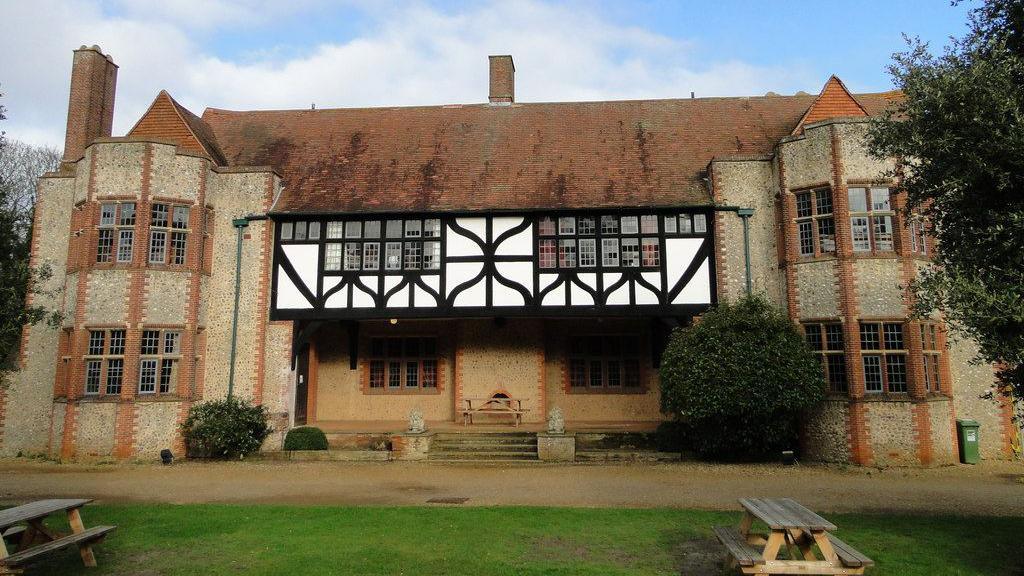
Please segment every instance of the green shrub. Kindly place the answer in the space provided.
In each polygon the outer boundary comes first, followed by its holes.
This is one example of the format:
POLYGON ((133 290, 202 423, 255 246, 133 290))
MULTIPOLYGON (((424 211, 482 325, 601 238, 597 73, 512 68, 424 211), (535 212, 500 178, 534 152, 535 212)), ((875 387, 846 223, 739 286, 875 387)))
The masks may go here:
POLYGON ((660 423, 655 433, 655 444, 658 451, 675 453, 692 451, 692 448, 689 444, 689 427, 688 423, 676 420, 670 420, 660 423))
POLYGON ((295 450, 328 450, 328 442, 324 433, 318 427, 296 427, 288 431, 284 441, 284 450, 288 451, 295 450))
POLYGON ((262 406, 254 406, 246 400, 235 398, 202 402, 191 407, 188 416, 180 427, 186 444, 189 457, 232 458, 240 458, 258 451, 266 438, 273 430, 267 423, 267 409, 262 406))
POLYGON ((800 413, 819 402, 823 397, 825 386, 819 363, 806 346, 804 338, 791 321, 775 309, 761 296, 745 297, 735 304, 724 302, 706 313, 692 326, 674 331, 662 357, 660 373, 662 411, 687 423, 690 431, 688 443, 698 454, 706 458, 730 460, 775 458, 780 450, 795 448, 798 441, 797 422, 800 413))

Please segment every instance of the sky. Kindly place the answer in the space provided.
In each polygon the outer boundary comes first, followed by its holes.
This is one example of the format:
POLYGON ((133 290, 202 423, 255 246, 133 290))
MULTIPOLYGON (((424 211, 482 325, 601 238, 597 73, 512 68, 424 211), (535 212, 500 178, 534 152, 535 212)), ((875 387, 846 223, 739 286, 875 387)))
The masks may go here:
POLYGON ((659 98, 762 95, 766 93, 818 92, 830 74, 837 74, 853 92, 884 91, 893 87, 886 70, 893 53, 904 49, 903 34, 921 37, 937 50, 966 31, 966 14, 976 3, 951 6, 947 0, 769 1, 592 1, 506 0, 476 2, 332 0, 0 0, 0 100, 9 118, 0 125, 10 138, 62 148, 73 50, 81 45, 98 45, 119 65, 113 135, 126 134, 162 88, 198 115, 207 107, 237 110, 420 105, 485 102, 487 98, 487 54, 513 54, 516 70, 516 101, 523 102, 659 98))

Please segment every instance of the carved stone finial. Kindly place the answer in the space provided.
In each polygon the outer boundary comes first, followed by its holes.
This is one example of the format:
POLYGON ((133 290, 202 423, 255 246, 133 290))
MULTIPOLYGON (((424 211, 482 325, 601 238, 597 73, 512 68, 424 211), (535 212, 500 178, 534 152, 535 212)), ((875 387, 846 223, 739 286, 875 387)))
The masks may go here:
POLYGON ((422 433, 426 431, 424 418, 422 413, 419 409, 415 408, 409 412, 409 425, 408 432, 413 433, 422 433))
POLYGON ((565 431, 565 425, 564 418, 561 408, 555 407, 549 411, 547 422, 547 432, 553 434, 563 434, 565 431))

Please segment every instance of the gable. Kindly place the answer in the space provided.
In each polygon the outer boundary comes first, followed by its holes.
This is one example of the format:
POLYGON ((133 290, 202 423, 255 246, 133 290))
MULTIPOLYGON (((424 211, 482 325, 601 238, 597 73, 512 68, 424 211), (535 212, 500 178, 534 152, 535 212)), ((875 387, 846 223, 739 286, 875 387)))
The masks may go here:
POLYGON ((864 108, 851 94, 839 78, 833 75, 828 80, 821 91, 792 132, 794 135, 802 132, 805 125, 827 119, 841 117, 856 117, 869 116, 864 108))
POLYGON ((215 144, 211 143, 212 133, 204 134, 210 131, 199 125, 203 121, 182 107, 165 91, 161 91, 143 116, 129 132, 127 136, 142 136, 155 137, 175 141, 181 149, 207 156, 219 164, 224 164, 223 158, 215 144))

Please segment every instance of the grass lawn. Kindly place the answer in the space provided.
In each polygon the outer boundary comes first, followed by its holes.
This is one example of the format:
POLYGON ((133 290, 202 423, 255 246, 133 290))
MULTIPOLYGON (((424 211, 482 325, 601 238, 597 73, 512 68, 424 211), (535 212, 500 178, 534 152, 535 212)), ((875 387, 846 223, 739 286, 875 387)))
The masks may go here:
MULTIPOLYGON (((115 523, 120 528, 96 549, 99 569, 85 571, 75 549, 67 550, 29 569, 29 575, 117 574, 122 575, 234 574, 485 575, 634 575, 704 573, 721 558, 710 532, 711 525, 737 523, 740 512, 729 513, 667 509, 624 509, 401 507, 330 507, 203 505, 96 505, 82 510, 86 526, 115 523)), ((955 574, 972 575, 1020 574, 1024 564, 1024 519, 900 516, 896 515, 826 514, 839 528, 838 535, 876 560, 875 575, 955 574)))

